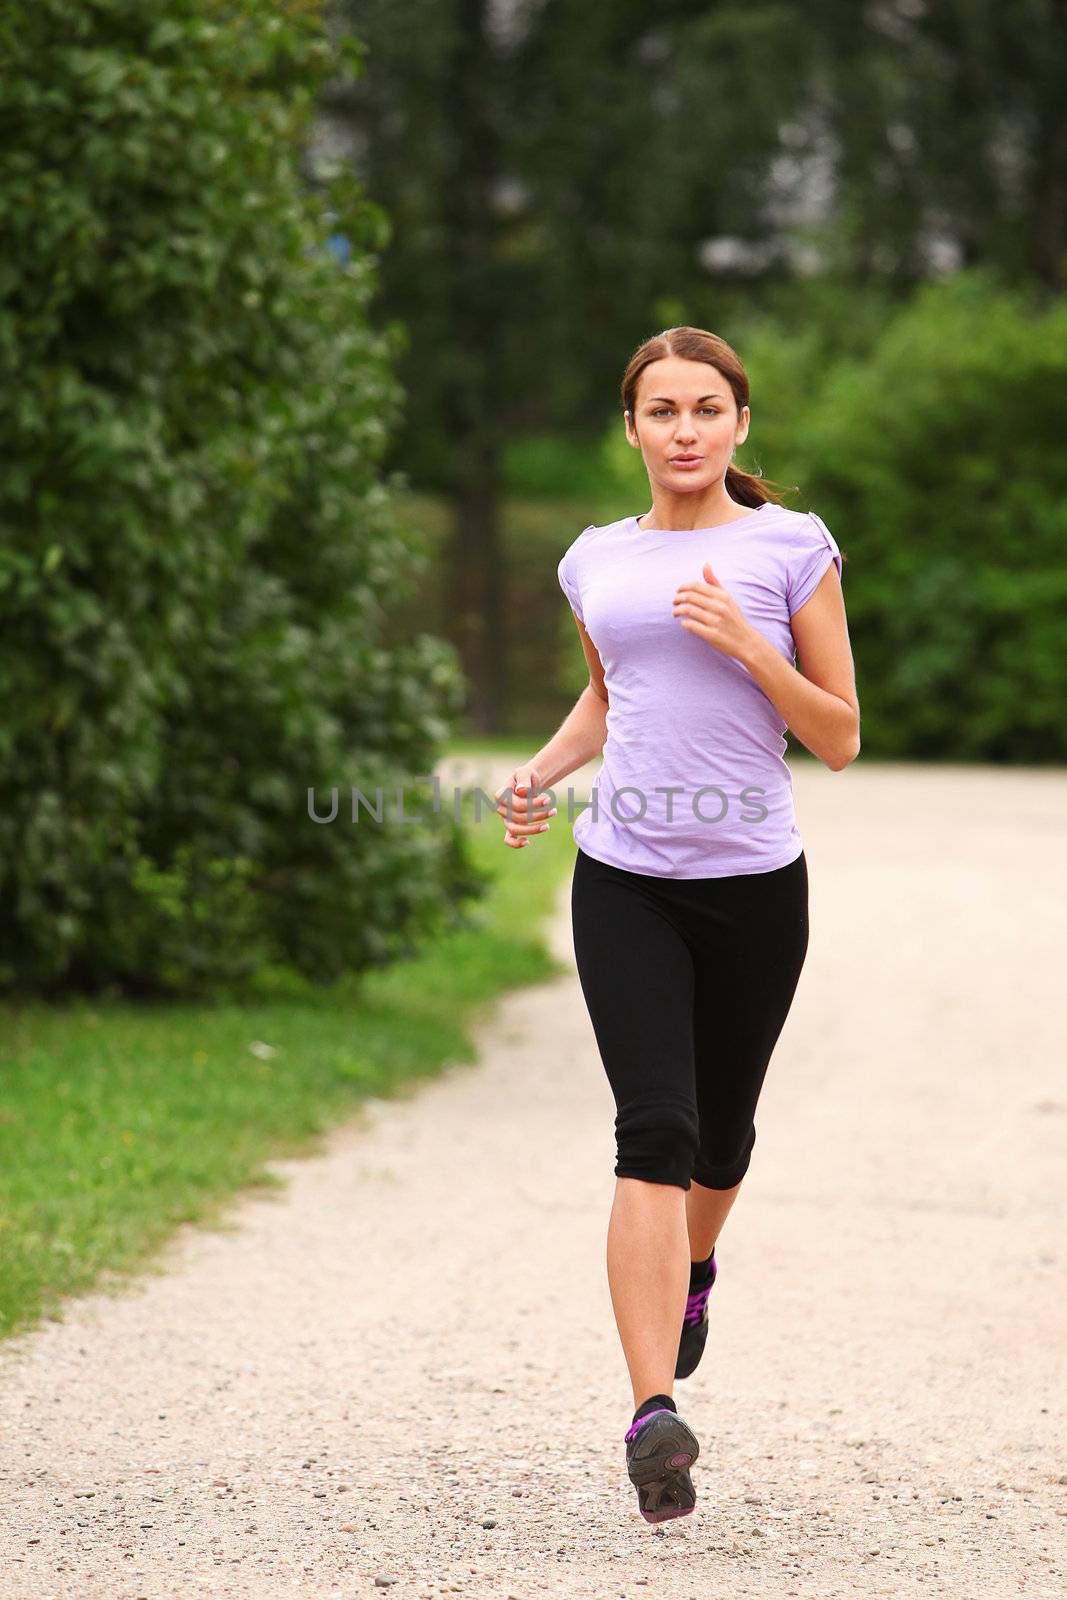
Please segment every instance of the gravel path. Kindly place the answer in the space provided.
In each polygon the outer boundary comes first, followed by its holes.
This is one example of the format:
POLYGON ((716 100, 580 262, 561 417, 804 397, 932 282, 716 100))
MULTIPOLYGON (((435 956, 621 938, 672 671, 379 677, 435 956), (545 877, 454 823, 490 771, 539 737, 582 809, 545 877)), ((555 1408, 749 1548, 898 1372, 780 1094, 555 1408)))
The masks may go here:
MULTIPOLYGON (((797 805, 810 863, 812 934, 807 965, 764 1090, 754 1164, 722 1239, 708 1355, 678 1397, 702 1441, 696 1515, 654 1531, 642 1522, 622 1465, 629 1396, 602 1263, 612 1185, 612 1105, 574 972, 501 1002, 480 1032, 481 1059, 337 1129, 317 1158, 273 1163, 291 1181, 281 1197, 237 1198, 230 1232, 184 1229, 164 1257, 165 1272, 120 1295, 71 1301, 66 1317, 0 1349, 2 1598, 75 1597, 431 1596, 669 1597, 1062 1596, 1067 1565, 1067 1452, 1064 1448, 1064 1137, 1067 1115, 1061 999, 1067 898, 1067 774, 860 764, 842 774, 796 765, 797 805)), ((569 957, 568 884, 552 936, 569 957)))

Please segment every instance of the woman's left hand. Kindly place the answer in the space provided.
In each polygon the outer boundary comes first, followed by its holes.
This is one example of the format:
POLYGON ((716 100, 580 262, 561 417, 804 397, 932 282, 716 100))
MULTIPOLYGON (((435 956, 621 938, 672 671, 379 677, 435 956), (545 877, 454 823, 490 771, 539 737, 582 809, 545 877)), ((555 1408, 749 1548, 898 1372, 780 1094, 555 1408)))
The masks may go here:
POLYGON ((673 613, 687 630, 700 636, 725 654, 741 659, 749 652, 757 631, 746 619, 736 601, 716 577, 709 562, 703 565, 704 582, 693 582, 680 585, 673 600, 673 613))

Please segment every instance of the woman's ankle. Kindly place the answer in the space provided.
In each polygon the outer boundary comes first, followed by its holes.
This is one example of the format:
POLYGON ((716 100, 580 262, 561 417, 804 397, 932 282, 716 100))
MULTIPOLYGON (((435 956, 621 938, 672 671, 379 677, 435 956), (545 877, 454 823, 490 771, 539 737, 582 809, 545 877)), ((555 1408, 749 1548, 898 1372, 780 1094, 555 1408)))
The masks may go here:
POLYGON ((671 1396, 661 1393, 652 1396, 641 1402, 634 1411, 633 1418, 635 1422, 643 1415, 656 1410, 665 1409, 677 1412, 676 1404, 671 1396))

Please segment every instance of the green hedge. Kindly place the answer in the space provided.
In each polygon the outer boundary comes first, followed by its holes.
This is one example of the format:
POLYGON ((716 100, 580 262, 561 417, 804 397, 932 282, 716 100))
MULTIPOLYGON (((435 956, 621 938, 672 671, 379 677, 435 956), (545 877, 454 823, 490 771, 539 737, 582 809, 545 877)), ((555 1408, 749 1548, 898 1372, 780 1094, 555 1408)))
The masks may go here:
MULTIPOLYGON (((1067 301, 1000 285, 989 273, 974 269, 921 287, 905 305, 886 309, 880 325, 863 347, 832 356, 818 329, 767 324, 740 347, 753 376, 753 430, 767 474, 802 487, 792 503, 818 509, 847 555, 844 582, 861 704, 864 753, 881 757, 1047 763, 1067 760, 1067 661, 1063 622, 1067 600, 1067 301)), ((848 317, 850 299, 842 292, 838 315, 848 317)))
POLYGON ((324 79, 360 59, 357 42, 330 47, 317 9, 297 0, 250 0, 222 9, 210 0, 177 0, 162 13, 135 0, 16 0, 0 21, 0 448, 0 986, 197 992, 275 967, 321 982, 413 949, 421 936, 454 920, 447 900, 484 892, 459 830, 446 816, 420 827, 346 822, 321 827, 308 818, 307 789, 389 786, 430 770, 462 699, 454 651, 427 634, 386 649, 380 639, 385 605, 415 590, 428 562, 419 535, 401 524, 379 466, 403 399, 391 370, 402 330, 373 331, 368 308, 388 219, 342 174, 309 187, 300 174, 310 112, 324 79), (328 248, 331 232, 348 240, 347 262, 328 248))
MULTIPOLYGON (((990 273, 972 268, 896 300, 884 287, 821 282, 788 284, 746 322, 713 326, 733 343, 746 363, 752 385, 752 427, 738 463, 796 490, 785 503, 823 515, 846 555, 844 586, 861 703, 864 757, 1061 765, 1067 757, 1067 451, 1067 300, 1003 285, 990 273)), ((511 679, 517 686, 509 720, 518 728, 554 727, 585 681, 584 662, 554 572, 560 553, 589 521, 604 523, 647 506, 649 490, 641 459, 626 443, 620 418, 613 416, 598 440, 530 440, 509 454, 509 579, 526 626, 512 639, 511 679), (546 633, 556 640, 555 671, 546 677, 540 645, 546 633), (564 478, 572 498, 558 499, 564 478)))

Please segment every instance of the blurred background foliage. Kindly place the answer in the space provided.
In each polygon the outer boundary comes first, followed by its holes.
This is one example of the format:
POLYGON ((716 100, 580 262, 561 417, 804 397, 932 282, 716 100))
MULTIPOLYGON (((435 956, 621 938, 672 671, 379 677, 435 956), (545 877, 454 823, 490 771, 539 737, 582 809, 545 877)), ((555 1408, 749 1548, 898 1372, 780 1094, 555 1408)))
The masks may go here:
POLYGON ((546 740, 586 680, 573 623, 555 579, 557 558, 584 526, 648 508, 648 480, 623 435, 618 383, 631 350, 665 325, 694 322, 728 338, 750 370, 753 422, 739 464, 797 488, 788 503, 818 509, 841 543, 866 757, 1062 763, 1067 753, 1065 264, 1067 8, 1050 0, 645 4, 632 0, 409 0, 401 16, 386 0, 194 0, 10 0, 0 15, 0 797, 0 986, 176 994, 289 975, 320 984, 412 952, 428 934, 459 926, 487 884, 454 817, 357 829, 345 819, 349 789, 418 787, 456 735, 505 737, 525 756, 546 740), (341 790, 341 819, 329 827, 308 820, 307 788, 341 790))
POLYGON ((1038 0, 962 0, 950 7, 906 0, 641 5, 640 0, 411 1, 401 30, 387 0, 336 0, 330 15, 368 43, 368 71, 356 82, 326 88, 321 105, 330 148, 360 174, 395 224, 382 261, 381 307, 410 330, 398 369, 408 400, 387 458, 436 503, 433 626, 455 642, 468 680, 467 727, 511 731, 534 749, 576 685, 574 627, 554 588, 555 561, 583 526, 649 507, 647 482, 623 435, 618 383, 631 350, 663 325, 691 322, 727 337, 751 370, 753 426, 738 463, 799 487, 790 504, 819 509, 849 555, 846 578, 867 754, 1062 762, 1067 694, 1051 636, 1064 567, 1061 438, 1067 405, 1058 315, 1067 258, 1067 120, 1061 88, 1067 66, 1067 7, 1038 0), (887 370, 900 387, 890 399, 878 387, 887 370), (1020 491, 1020 447, 1025 448, 1029 487, 1020 491))
POLYGON ((427 633, 384 644, 385 603, 414 590, 427 556, 393 504, 381 458, 402 399, 392 367, 396 336, 375 330, 368 306, 385 218, 349 174, 337 174, 324 194, 309 189, 298 165, 320 84, 339 64, 313 5, 255 0, 232 6, 185 0, 161 10, 119 0, 38 0, 4 10, 0 162, 0 618, 0 890, 0 984, 48 993, 113 985, 132 995, 208 991, 278 969, 324 982, 406 952, 454 920, 453 904, 479 883, 458 824, 444 813, 424 825, 352 826, 346 797, 428 773, 463 692, 453 650, 427 633), (340 813, 333 825, 308 819, 309 786, 324 817, 338 789, 340 813), (349 259, 330 250, 331 213, 343 217, 349 259))

